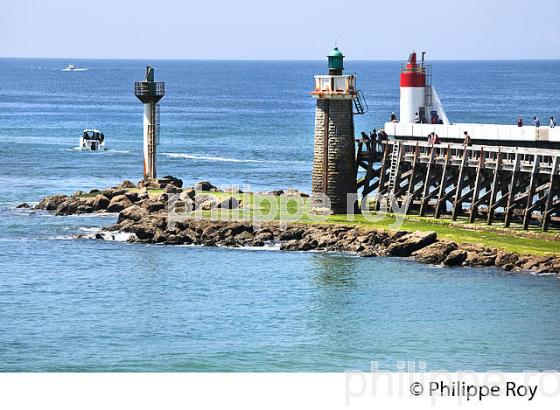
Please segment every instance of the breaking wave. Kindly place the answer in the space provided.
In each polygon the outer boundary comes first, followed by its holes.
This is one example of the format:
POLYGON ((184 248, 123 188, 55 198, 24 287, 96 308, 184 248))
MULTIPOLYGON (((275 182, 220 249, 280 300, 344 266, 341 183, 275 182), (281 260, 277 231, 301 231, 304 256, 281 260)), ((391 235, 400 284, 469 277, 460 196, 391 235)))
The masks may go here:
POLYGON ((170 158, 178 158, 194 160, 200 161, 217 162, 245 163, 305 163, 305 161, 281 161, 267 160, 247 159, 227 158, 229 157, 212 156, 198 155, 183 153, 163 153, 161 154, 167 156, 170 158))

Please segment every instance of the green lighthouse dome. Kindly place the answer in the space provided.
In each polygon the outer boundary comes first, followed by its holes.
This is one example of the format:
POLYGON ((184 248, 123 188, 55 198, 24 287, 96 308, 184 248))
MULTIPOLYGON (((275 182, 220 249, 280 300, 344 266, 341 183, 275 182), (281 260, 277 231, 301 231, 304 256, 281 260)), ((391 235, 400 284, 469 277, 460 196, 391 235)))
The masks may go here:
POLYGON ((328 64, 329 70, 333 70, 341 73, 344 68, 343 65, 344 56, 342 52, 335 46, 333 50, 327 55, 328 59, 328 64))

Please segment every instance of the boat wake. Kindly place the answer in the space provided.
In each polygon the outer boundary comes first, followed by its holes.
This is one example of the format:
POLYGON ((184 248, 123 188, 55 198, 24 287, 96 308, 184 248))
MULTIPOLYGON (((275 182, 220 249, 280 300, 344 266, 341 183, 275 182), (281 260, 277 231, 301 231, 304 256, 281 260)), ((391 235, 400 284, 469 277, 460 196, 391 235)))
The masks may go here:
POLYGON ((81 151, 88 152, 97 153, 116 154, 128 154, 131 152, 128 150, 122 150, 112 149, 106 148, 98 150, 85 150, 83 149, 79 146, 76 147, 68 148, 61 149, 64 151, 69 152, 83 152, 81 151))

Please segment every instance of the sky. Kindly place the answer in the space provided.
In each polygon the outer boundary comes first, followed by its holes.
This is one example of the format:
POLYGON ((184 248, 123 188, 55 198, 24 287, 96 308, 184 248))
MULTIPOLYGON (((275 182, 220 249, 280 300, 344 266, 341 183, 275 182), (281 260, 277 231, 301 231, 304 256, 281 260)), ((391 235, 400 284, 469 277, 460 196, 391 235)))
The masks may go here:
POLYGON ((427 1, 399 0, 196 0, 0 0, 0 57, 91 58, 196 59, 321 60, 336 43, 347 56, 357 60, 402 60, 412 49, 427 50, 430 59, 560 59, 560 0, 433 0, 427 1))

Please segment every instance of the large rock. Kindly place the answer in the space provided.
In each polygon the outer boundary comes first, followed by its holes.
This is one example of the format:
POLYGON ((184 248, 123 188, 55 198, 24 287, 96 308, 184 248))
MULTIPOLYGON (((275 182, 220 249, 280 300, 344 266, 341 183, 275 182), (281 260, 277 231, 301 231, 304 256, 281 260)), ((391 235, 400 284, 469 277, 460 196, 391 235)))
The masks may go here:
POLYGON ((70 197, 58 206, 54 212, 54 214, 59 216, 77 214, 78 212, 78 207, 84 204, 80 200, 74 197, 70 197))
POLYGON ((453 242, 445 241, 438 241, 424 248, 414 252, 412 255, 419 262, 430 264, 440 264, 445 261, 450 253, 458 248, 457 244, 453 242))
POLYGON ((463 263, 463 266, 470 266, 474 267, 479 266, 491 266, 495 265, 496 254, 481 252, 483 253, 467 251, 467 257, 463 263))
POLYGON ((280 248, 282 250, 291 251, 295 251, 299 250, 300 246, 300 240, 294 239, 286 241, 282 242, 281 241, 280 248))
POLYGON ((86 214, 94 212, 94 208, 90 205, 86 203, 78 206, 76 212, 78 214, 86 214))
POLYGON ((467 253, 466 251, 461 249, 457 249, 457 250, 452 251, 443 262, 444 265, 449 266, 461 266, 466 259, 467 257, 467 253))
POLYGON ((144 187, 140 188, 139 188, 137 192, 139 200, 148 199, 149 197, 148 189, 144 187))
POLYGON ((179 196, 180 200, 186 201, 187 199, 194 200, 196 195, 196 191, 195 190, 191 188, 192 189, 186 189, 181 192, 179 196))
POLYGON ((317 235, 316 239, 317 241, 317 247, 323 249, 327 249, 334 245, 338 242, 338 238, 334 235, 333 234, 324 232, 324 233, 317 235))
POLYGON ((412 233, 409 233, 399 238, 388 246, 387 251, 388 254, 394 256, 406 257, 410 256, 413 252, 432 244, 436 241, 437 237, 436 232, 429 232, 417 231, 412 233))
POLYGON ((165 202, 153 199, 148 199, 143 202, 141 206, 145 209, 150 213, 153 213, 158 212, 164 209, 166 205, 165 202))
POLYGON ((156 230, 152 240, 156 243, 163 243, 168 242, 169 238, 169 233, 166 232, 166 231, 158 229, 159 230, 156 230))
POLYGON ((281 233, 279 238, 281 241, 300 240, 304 236, 305 232, 302 228, 297 228, 293 227, 295 228, 289 228, 285 231, 281 233))
POLYGON ((132 203, 135 203, 139 201, 140 199, 139 193, 137 192, 129 191, 124 194, 132 203))
POLYGON ((141 220, 148 215, 147 210, 136 205, 133 205, 122 210, 119 214, 117 223, 121 223, 126 220, 131 220, 137 222, 141 221, 141 220))
POLYGON ((135 184, 129 180, 125 180, 117 186, 120 188, 123 188, 128 189, 135 188, 135 184))
POLYGON ((265 242, 270 241, 274 239, 274 235, 272 231, 267 228, 263 228, 255 232, 255 239, 256 241, 265 242))
POLYGON ((164 192, 168 193, 169 194, 178 194, 182 192, 182 189, 171 183, 170 183, 164 188, 164 192))
POLYGON ((550 256, 543 256, 539 257, 528 257, 519 261, 521 265, 520 267, 524 270, 533 270, 534 268, 538 268, 539 265, 544 264, 550 261, 553 258, 550 256))
POLYGON ((216 187, 209 182, 207 181, 200 181, 195 184, 194 189, 198 191, 213 191, 217 190, 217 187, 216 187))
POLYGON ((307 237, 301 240, 300 239, 297 250, 300 251, 307 251, 315 249, 317 246, 317 242, 314 238, 307 237))
POLYGON ((182 188, 183 186, 183 182, 181 179, 168 175, 161 178, 164 180, 168 180, 170 184, 171 184, 177 187, 178 188, 182 188))
POLYGON ((127 208, 133 205, 131 201, 123 194, 124 195, 118 195, 113 197, 110 202, 107 208, 108 213, 109 212, 119 212, 126 208, 127 208))
POLYGON ((53 196, 48 196, 42 199, 34 208, 37 209, 52 211, 56 210, 62 203, 68 199, 68 195, 51 195, 53 196))
POLYGON ((117 196, 124 195, 128 192, 128 190, 123 188, 111 188, 113 189, 108 189, 101 192, 101 194, 111 200, 112 199, 117 196))
POLYGON ((95 196, 93 204, 93 208, 97 211, 104 210, 109 206, 110 202, 110 200, 106 197, 103 195, 99 194, 95 196))
POLYGON ((517 262, 519 258, 519 256, 515 254, 506 252, 498 252, 495 261, 495 265, 499 267, 503 267, 507 266, 511 269, 517 262))
POLYGON ((30 205, 28 203, 24 202, 25 203, 21 203, 16 206, 16 209, 26 209, 30 208, 30 205))
POLYGON ((240 201, 233 197, 230 197, 223 200, 217 204, 217 208, 226 209, 235 209, 239 208, 240 204, 240 201))
POLYGON ((132 226, 126 230, 135 234, 137 238, 143 241, 148 241, 152 240, 154 236, 157 229, 153 224, 149 223, 140 223, 132 225, 132 226))
POLYGON ((209 210, 215 208, 220 202, 220 200, 214 195, 202 194, 200 195, 196 195, 195 198, 195 205, 196 209, 207 210, 209 210))

